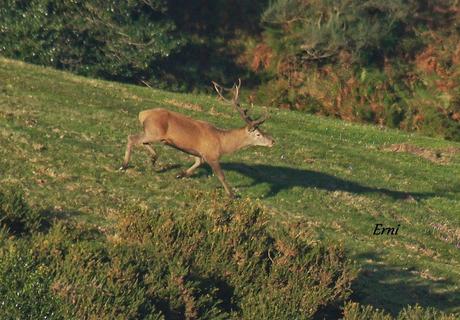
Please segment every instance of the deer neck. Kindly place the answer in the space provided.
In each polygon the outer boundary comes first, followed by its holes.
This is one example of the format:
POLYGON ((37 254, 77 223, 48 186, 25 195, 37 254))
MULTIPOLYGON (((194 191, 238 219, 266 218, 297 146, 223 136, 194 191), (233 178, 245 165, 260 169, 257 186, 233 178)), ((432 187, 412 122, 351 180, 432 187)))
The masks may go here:
POLYGON ((236 151, 251 145, 248 138, 245 126, 241 128, 221 131, 221 139, 220 139, 222 154, 230 154, 236 151))

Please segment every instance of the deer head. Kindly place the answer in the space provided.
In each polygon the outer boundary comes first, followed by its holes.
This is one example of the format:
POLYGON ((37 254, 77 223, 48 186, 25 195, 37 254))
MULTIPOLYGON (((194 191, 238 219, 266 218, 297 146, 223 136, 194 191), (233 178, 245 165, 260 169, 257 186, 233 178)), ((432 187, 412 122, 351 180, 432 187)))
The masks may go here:
POLYGON ((265 146, 272 147, 274 144, 274 139, 269 135, 260 130, 259 127, 261 125, 269 118, 268 113, 265 109, 264 115, 254 120, 247 114, 248 110, 241 107, 239 100, 239 96, 241 84, 241 79, 238 79, 238 83, 235 83, 232 88, 225 88, 213 81, 212 82, 213 85, 220 98, 227 103, 232 105, 246 124, 246 129, 247 137, 249 140, 250 145, 261 146, 265 146), (224 97, 223 91, 232 92, 232 98, 228 99, 224 97))

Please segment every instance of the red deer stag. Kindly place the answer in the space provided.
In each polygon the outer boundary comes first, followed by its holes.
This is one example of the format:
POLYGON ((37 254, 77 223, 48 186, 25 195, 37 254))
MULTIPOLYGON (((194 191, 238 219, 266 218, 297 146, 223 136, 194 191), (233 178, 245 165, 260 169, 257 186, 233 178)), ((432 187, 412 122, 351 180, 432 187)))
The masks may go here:
POLYGON ((182 114, 159 108, 146 110, 139 113, 139 120, 143 127, 143 132, 135 135, 129 135, 123 163, 119 170, 125 170, 128 166, 133 146, 143 145, 150 154, 153 165, 157 159, 157 155, 150 143, 161 142, 193 156, 196 161, 191 167, 179 174, 176 178, 188 177, 204 162, 208 163, 222 184, 228 196, 233 198, 233 192, 227 183, 219 162, 220 157, 248 146, 266 146, 271 147, 275 144, 272 137, 264 133, 258 128, 267 118, 267 113, 258 119, 254 120, 247 114, 247 109, 242 109, 239 100, 239 92, 241 85, 241 80, 230 89, 224 88, 213 81, 214 87, 221 99, 232 104, 241 117, 247 124, 241 128, 228 130, 217 128, 211 124, 203 121, 193 119, 182 114), (231 101, 223 97, 223 90, 232 91, 233 95, 231 101))

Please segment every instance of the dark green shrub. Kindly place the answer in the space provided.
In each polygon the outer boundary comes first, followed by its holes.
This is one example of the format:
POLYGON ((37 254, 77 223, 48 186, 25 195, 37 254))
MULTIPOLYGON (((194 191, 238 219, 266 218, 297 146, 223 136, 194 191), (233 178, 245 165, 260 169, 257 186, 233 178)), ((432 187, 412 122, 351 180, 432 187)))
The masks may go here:
POLYGON ((367 305, 363 306, 358 303, 349 302, 345 304, 344 311, 344 320, 392 320, 393 318, 383 310, 376 309, 371 306, 367 305))
POLYGON ((259 33, 258 18, 265 5, 266 1, 241 0, 238 5, 226 0, 212 1, 156 0, 110 1, 93 0, 87 1, 75 0, 3 0, 0 9, 0 54, 33 63, 69 70, 83 75, 133 83, 177 90, 189 90, 204 86, 209 87, 210 80, 233 79, 248 71, 239 67, 235 60, 242 42, 239 38, 243 35, 252 36, 259 33))
POLYGON ((82 224, 71 224, 59 222, 53 225, 48 234, 36 239, 33 248, 36 259, 48 265, 54 274, 51 292, 62 301, 61 313, 67 317, 83 318, 94 317, 113 319, 162 319, 163 317, 177 319, 185 318, 224 319, 228 318, 228 313, 225 309, 222 300, 218 295, 218 289, 212 280, 192 272, 181 255, 171 256, 158 251, 151 250, 150 246, 144 244, 114 241, 108 243, 97 230, 82 224))
MULTIPOLYGON (((263 15, 264 37, 262 45, 266 59, 264 72, 272 76, 271 81, 260 89, 265 91, 259 95, 263 102, 279 107, 303 110, 353 121, 364 121, 456 140, 460 140, 460 97, 459 86, 460 62, 458 46, 460 39, 457 27, 459 20, 455 1, 447 0, 442 2, 393 0, 389 1, 327 0, 304 1, 300 0, 278 0, 271 3, 263 15)), ((255 51, 254 61, 262 60, 255 51)))
MULTIPOLYGON (((311 319, 323 307, 337 309, 350 294, 350 285, 356 273, 339 246, 319 244, 301 221, 288 225, 275 223, 265 208, 248 200, 236 201, 223 200, 216 193, 208 194, 194 193, 194 203, 183 207, 183 212, 174 212, 168 209, 152 210, 131 205, 121 212, 117 224, 111 232, 81 222, 49 221, 50 227, 46 232, 31 233, 30 237, 10 237, 5 228, 0 229, 0 318, 5 319, 217 319, 311 319)), ((393 319, 383 312, 348 302, 344 310, 345 319, 393 319)), ((416 306, 404 309, 397 319, 454 319, 435 310, 416 306)), ((27 207, 22 199, 20 207, 27 207)))
POLYGON ((290 229, 271 225, 269 214, 259 206, 246 201, 236 202, 223 202, 215 195, 211 203, 205 200, 208 196, 197 195, 195 204, 181 212, 162 211, 156 212, 140 209, 127 211, 120 221, 120 236, 127 241, 144 244, 155 255, 174 261, 180 257, 182 264, 187 266, 192 277, 205 279, 218 289, 217 294, 223 300, 221 306, 227 308, 235 317, 264 319, 281 318, 311 318, 322 306, 333 305, 346 298, 350 292, 349 286, 355 274, 345 258, 341 249, 334 246, 325 247, 315 242, 306 234, 298 234, 299 226, 297 226, 295 236, 290 229))
POLYGON ((52 270, 47 266, 37 261, 33 256, 31 251, 27 248, 29 244, 20 240, 16 243, 9 242, 7 245, 0 247, 0 319, 66 319, 59 314, 59 308, 60 300, 51 293, 50 286, 52 282, 52 270))
POLYGON ((22 234, 29 234, 39 230, 43 219, 37 211, 31 209, 24 199, 22 194, 17 191, 7 191, 3 193, 0 190, 0 227, 6 229, 9 233, 21 235, 22 234))
POLYGON ((35 0, 31 1, 5 0, 0 9, 0 54, 21 59, 33 63, 68 69, 81 74, 120 80, 129 80, 138 82, 142 79, 155 80, 161 65, 168 56, 180 50, 185 44, 185 39, 176 32, 174 22, 165 15, 167 4, 165 0, 133 1, 75 1, 35 0))
POLYGON ((296 0, 279 0, 273 2, 263 14, 262 21, 265 25, 265 31, 268 42, 282 60, 295 58, 305 62, 336 58, 340 52, 344 51, 351 55, 350 60, 355 61, 373 61, 377 57, 383 57, 383 53, 393 51, 398 40, 398 34, 404 30, 404 21, 413 9, 409 1, 394 0, 382 2, 372 1, 353 1, 343 0, 339 1, 327 0, 308 1, 296 0))

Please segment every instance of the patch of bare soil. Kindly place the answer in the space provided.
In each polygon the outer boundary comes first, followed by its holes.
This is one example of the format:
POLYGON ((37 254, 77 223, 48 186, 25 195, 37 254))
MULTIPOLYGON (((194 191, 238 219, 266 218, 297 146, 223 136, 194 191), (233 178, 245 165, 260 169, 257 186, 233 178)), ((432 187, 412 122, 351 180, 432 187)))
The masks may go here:
POLYGON ((448 148, 435 150, 416 146, 408 144, 394 144, 387 146, 383 147, 382 150, 392 152, 401 152, 410 153, 421 157, 432 162, 440 164, 448 164, 451 160, 454 155, 460 152, 460 148, 450 147, 448 148))

